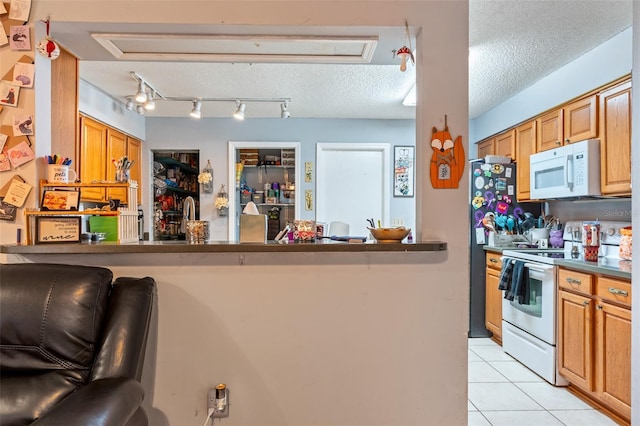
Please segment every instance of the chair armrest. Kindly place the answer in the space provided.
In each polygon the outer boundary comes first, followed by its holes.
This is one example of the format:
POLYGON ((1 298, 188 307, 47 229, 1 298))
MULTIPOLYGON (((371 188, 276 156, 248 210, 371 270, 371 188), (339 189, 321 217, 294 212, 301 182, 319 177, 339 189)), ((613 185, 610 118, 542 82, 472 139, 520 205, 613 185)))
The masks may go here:
POLYGON ((55 407, 33 423, 32 426, 120 426, 125 425, 128 421, 140 407, 144 396, 144 390, 140 383, 132 379, 121 377, 117 378, 107 378, 94 381, 82 387, 59 403, 55 407))

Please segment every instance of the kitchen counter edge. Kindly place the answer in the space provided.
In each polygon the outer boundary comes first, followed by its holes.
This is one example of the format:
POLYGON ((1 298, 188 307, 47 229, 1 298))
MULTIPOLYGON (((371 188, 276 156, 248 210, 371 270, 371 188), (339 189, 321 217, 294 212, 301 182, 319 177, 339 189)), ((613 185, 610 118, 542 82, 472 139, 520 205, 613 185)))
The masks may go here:
POLYGON ((214 241, 201 244, 189 244, 183 241, 143 241, 145 242, 123 244, 112 242, 90 243, 18 245, 19 244, 0 245, 0 253, 9 254, 112 254, 135 253, 244 253, 255 252, 278 253, 331 253, 352 252, 356 253, 371 252, 441 252, 447 250, 447 243, 440 241, 427 241, 412 243, 358 243, 336 242, 301 243, 279 243, 275 242, 261 243, 244 243, 221 241, 214 241))

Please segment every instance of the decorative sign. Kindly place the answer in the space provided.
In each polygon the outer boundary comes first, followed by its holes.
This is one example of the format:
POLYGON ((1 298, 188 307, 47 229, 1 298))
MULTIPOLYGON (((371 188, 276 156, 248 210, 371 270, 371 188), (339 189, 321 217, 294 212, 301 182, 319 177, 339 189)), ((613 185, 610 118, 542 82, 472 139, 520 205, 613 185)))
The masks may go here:
POLYGON ((55 243, 67 243, 80 242, 81 226, 81 221, 80 217, 72 216, 74 217, 36 217, 36 244, 55 243))
POLYGON ((312 182, 312 162, 305 162, 305 182, 312 182))
POLYGON ((313 191, 311 190, 305 190, 305 211, 309 211, 313 210, 313 191))
POLYGON ((394 197, 414 197, 414 147, 410 146, 396 146, 394 149, 394 197))
POLYGON ((465 166, 465 154, 461 136, 459 136, 453 141, 447 125, 447 118, 445 114, 445 129, 439 132, 434 126, 432 130, 431 145, 433 152, 430 167, 430 175, 432 186, 437 189, 449 189, 458 188, 459 181, 463 174, 465 166))

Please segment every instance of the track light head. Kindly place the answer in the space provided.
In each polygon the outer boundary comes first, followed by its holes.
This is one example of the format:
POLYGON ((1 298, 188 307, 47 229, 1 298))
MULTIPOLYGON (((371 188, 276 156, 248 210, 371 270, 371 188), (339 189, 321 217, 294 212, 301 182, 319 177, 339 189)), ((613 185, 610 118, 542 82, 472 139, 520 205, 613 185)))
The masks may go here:
POLYGON ((134 110, 134 102, 130 99, 128 99, 125 106, 127 110, 132 111, 134 110))
POLYGON ((140 103, 143 103, 147 101, 147 95, 145 90, 145 86, 144 82, 140 79, 138 87, 138 90, 135 96, 135 100, 140 103))
POLYGON ((143 106, 144 105, 138 105, 136 108, 137 113, 140 115, 144 115, 145 110, 143 106))
POLYGON ((155 102, 154 100, 155 94, 153 91, 149 90, 148 92, 147 90, 147 100, 144 104, 145 111, 146 110, 154 110, 155 108, 155 102))
POLYGON ((238 106, 238 107, 236 111, 233 116, 235 117, 233 118, 240 120, 244 120, 245 116, 245 111, 246 105, 243 103, 237 102, 238 106))
POLYGON ((190 116, 197 119, 201 118, 201 101, 198 101, 194 100, 193 103, 193 108, 191 112, 190 111, 190 116))
POLYGON ((290 118, 290 113, 288 110, 288 102, 284 102, 280 104, 281 110, 281 118, 284 119, 290 118))

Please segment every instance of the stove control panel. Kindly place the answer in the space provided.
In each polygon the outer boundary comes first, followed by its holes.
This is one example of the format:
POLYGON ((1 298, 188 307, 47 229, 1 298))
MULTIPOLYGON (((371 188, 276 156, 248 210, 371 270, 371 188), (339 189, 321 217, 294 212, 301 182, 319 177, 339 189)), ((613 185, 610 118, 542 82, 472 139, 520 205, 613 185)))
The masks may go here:
MULTIPOLYGON (((620 229, 631 225, 631 222, 602 221, 600 222, 601 236, 601 244, 613 245, 618 246, 620 243, 620 229)), ((582 221, 569 221, 565 223, 563 238, 566 241, 571 241, 581 243, 582 221)))

